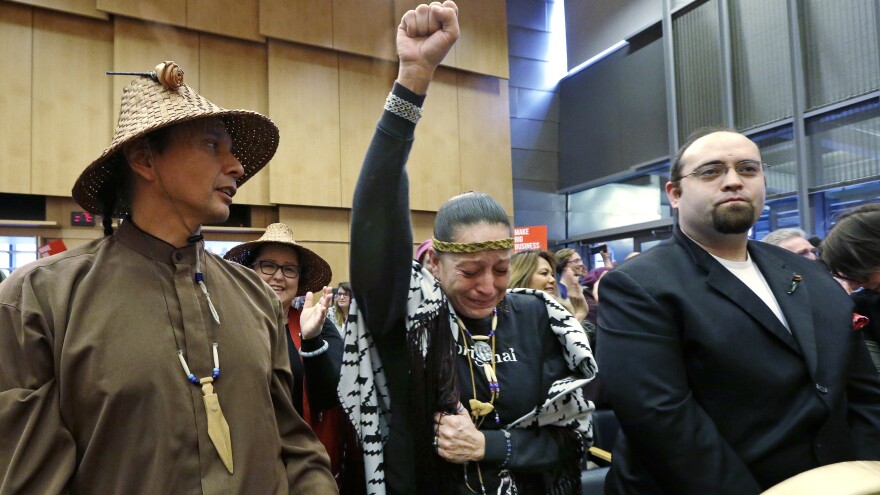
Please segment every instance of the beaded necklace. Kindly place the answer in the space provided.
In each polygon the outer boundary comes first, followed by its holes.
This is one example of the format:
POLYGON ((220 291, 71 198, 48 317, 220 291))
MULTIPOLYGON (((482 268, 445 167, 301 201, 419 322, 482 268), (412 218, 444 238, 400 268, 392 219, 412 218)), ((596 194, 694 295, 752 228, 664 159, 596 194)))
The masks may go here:
MULTIPOLYGON (((472 335, 460 318, 456 316, 457 322, 462 333, 462 338, 469 367, 474 398, 469 401, 473 421, 480 427, 486 415, 494 410, 494 400, 500 396, 500 386, 498 382, 496 371, 496 343, 495 334, 497 326, 497 307, 493 312, 489 336, 477 335, 472 335), (490 392, 490 401, 486 403, 478 400, 476 394, 474 366, 474 360, 482 367, 488 383, 490 392), (468 344, 468 337, 473 343, 473 355, 468 344)), ((495 424, 501 424, 496 410, 495 415, 495 424)))
MULTIPOLYGON (((196 248, 196 270, 194 274, 194 282, 199 286, 206 298, 213 318, 217 325, 221 325, 219 315, 213 305, 205 281, 205 276, 201 269, 201 258, 199 254, 198 248, 196 248)), ((186 376, 189 381, 195 385, 201 384, 201 380, 208 378, 199 379, 191 372, 181 347, 178 342, 176 334, 172 331, 177 349, 179 360, 186 376)), ((219 379, 220 374, 218 344, 214 327, 212 325, 211 330, 212 354, 214 365, 211 376, 212 381, 219 379)), ((189 237, 187 240, 189 244, 197 244, 203 240, 203 236, 200 233, 189 237)), ((167 298, 165 301, 166 309, 168 309, 167 298)), ((163 298, 165 298, 164 288, 163 290, 163 298)), ((170 310, 168 314, 170 322, 170 310)))
MULTIPOLYGON (((160 288, 169 321, 170 327, 177 351, 177 356, 187 380, 194 385, 202 387, 203 397, 207 419, 208 434, 218 454, 229 473, 233 474, 233 463, 231 439, 228 424, 224 416, 212 383, 220 377, 218 342, 216 338, 215 326, 211 325, 211 348, 214 366, 210 376, 199 378, 191 372, 175 332, 167 297, 158 272, 155 265, 156 262, 148 241, 147 245, 150 253, 152 271, 160 288)), ((201 255, 204 256, 204 250, 199 250, 198 245, 203 239, 202 234, 191 235, 187 240, 190 245, 194 245, 196 252, 196 268, 193 279, 200 288, 205 296, 214 321, 219 327, 220 323, 219 315, 214 307, 205 283, 205 276, 201 269, 201 255)))
MULTIPOLYGON (((489 412, 495 412, 495 423, 500 425, 500 418, 494 406, 495 399, 500 396, 500 386, 498 382, 496 371, 496 341, 495 334, 497 326, 497 306, 493 311, 490 332, 488 336, 471 334, 461 319, 456 314, 456 319, 461 333, 466 357, 469 366, 473 397, 469 402, 472 420, 479 430, 489 412), (490 398, 488 403, 477 400, 475 381, 475 375, 473 361, 481 365, 489 385, 490 398), (473 343, 473 357, 468 344, 468 337, 473 343), (487 345, 486 340, 492 343, 487 345)), ((477 471, 482 495, 486 495, 486 491, 479 462, 476 462, 477 471)), ((464 479, 466 487, 473 493, 478 493, 469 484, 467 476, 467 463, 464 467, 464 479)))

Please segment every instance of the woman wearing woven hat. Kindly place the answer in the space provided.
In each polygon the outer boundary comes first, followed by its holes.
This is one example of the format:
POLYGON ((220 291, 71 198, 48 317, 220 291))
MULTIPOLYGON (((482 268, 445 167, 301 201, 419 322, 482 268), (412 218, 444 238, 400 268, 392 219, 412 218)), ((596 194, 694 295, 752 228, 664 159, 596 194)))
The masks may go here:
POLYGON ((289 386, 291 376, 282 316, 276 295, 252 270, 228 262, 204 250, 200 225, 224 221, 237 188, 267 164, 278 146, 278 129, 268 118, 250 111, 220 109, 184 83, 182 69, 168 61, 149 72, 139 73, 124 89, 118 125, 111 145, 78 177, 71 194, 86 211, 104 216, 105 237, 17 270, 0 288, 0 436, 14 442, 0 442, 0 491, 14 493, 139 493, 324 494, 337 492, 325 451, 293 406, 289 386), (110 218, 122 216, 115 233, 110 218))
POLYGON ((258 239, 235 246, 223 258, 253 269, 277 295, 287 322, 286 336, 293 379, 291 392, 296 409, 312 428, 327 450, 331 460, 331 471, 338 480, 343 450, 341 430, 344 425, 336 394, 342 357, 343 343, 339 332, 327 315, 333 291, 325 285, 331 281, 332 273, 329 264, 317 254, 296 242, 290 227, 280 222, 268 226, 264 235, 258 239), (295 298, 305 296, 303 308, 294 308, 292 304, 295 298), (321 294, 317 301, 313 300, 313 293, 321 294))
POLYGON ((472 192, 453 197, 438 210, 427 268, 413 261, 406 163, 415 127, 434 70, 458 37, 457 7, 452 1, 419 6, 404 15, 396 35, 401 68, 365 158, 353 199, 351 253, 351 282, 356 298, 346 328, 340 398, 364 442, 367 482, 374 493, 471 494, 580 494, 579 460, 589 428, 590 405, 581 395, 580 388, 594 375, 596 366, 584 333, 572 316, 544 292, 527 289, 506 292, 513 238, 509 218, 499 203, 486 194, 472 192))

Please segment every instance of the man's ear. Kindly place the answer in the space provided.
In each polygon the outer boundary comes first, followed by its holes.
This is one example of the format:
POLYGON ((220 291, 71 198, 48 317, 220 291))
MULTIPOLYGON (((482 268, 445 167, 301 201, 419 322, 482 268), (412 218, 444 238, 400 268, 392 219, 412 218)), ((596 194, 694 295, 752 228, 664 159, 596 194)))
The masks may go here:
POLYGON ((155 180, 156 176, 152 153, 147 140, 143 138, 136 138, 125 145, 123 151, 129 166, 135 176, 147 181, 151 181, 155 180))
POLYGON ((672 208, 678 208, 679 199, 681 195, 680 183, 677 185, 671 181, 667 182, 665 187, 668 199, 672 208))

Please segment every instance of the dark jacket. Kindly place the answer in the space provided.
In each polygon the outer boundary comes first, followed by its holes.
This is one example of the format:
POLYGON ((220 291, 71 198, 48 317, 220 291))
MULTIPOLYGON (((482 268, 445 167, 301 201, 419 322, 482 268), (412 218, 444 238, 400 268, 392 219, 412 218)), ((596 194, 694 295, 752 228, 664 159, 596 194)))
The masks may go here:
MULTIPOLYGON (((311 352, 319 350, 325 340, 330 345, 326 352, 310 358, 301 358, 290 334, 289 327, 285 329, 293 378, 293 382, 291 391, 294 405, 300 415, 303 416, 303 385, 304 381, 311 410, 317 412, 331 407, 338 404, 336 390, 339 380, 342 357, 343 343, 338 330, 330 319, 325 319, 319 337, 302 341, 302 347, 304 351, 311 352)), ((290 309, 298 315, 301 311, 290 309)))
POLYGON ((860 334, 852 330, 852 303, 840 286, 818 264, 777 247, 756 241, 748 244, 749 252, 773 292, 791 329, 791 334, 760 297, 677 228, 673 238, 608 273, 602 281, 597 355, 608 398, 625 433, 615 445, 611 470, 606 480, 606 494, 755 494, 789 477, 821 465, 857 459, 880 459, 880 383, 860 334))

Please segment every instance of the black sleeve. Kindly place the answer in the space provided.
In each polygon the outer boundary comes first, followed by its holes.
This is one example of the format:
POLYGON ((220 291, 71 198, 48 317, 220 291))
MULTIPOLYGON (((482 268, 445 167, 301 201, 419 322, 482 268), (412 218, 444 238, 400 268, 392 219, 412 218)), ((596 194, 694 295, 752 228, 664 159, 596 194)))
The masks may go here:
POLYGON ((853 433, 852 437, 856 446, 858 459, 867 460, 880 460, 880 403, 876 400, 880 393, 880 383, 877 371, 870 356, 865 340, 859 332, 850 332, 850 337, 852 341, 853 355, 849 363, 849 368, 847 378, 848 419, 853 433))
POLYGON ((328 317, 324 322, 320 335, 316 338, 302 340, 302 350, 309 352, 319 349, 326 341, 328 345, 328 350, 314 357, 302 357, 305 376, 305 385, 311 410, 316 411, 327 409, 337 404, 338 400, 336 391, 339 380, 343 349, 343 342, 339 332, 328 317))
MULTIPOLYGON (((512 428, 509 432, 511 436, 511 453, 507 467, 525 472, 540 472, 578 455, 580 441, 574 432, 567 428, 547 425, 536 428, 512 428)), ((501 430, 483 430, 486 442, 484 461, 499 464, 503 463, 506 457, 507 442, 501 430)))
MULTIPOLYGON (((412 146, 415 124, 385 110, 380 119, 366 155, 353 197, 350 262, 351 283, 360 314, 375 338, 381 338, 404 318, 411 269, 412 245, 408 192, 409 188, 405 165, 412 146)), ((420 107, 424 98, 396 84, 392 93, 420 107)))

